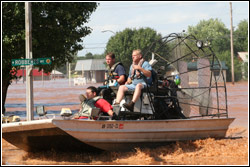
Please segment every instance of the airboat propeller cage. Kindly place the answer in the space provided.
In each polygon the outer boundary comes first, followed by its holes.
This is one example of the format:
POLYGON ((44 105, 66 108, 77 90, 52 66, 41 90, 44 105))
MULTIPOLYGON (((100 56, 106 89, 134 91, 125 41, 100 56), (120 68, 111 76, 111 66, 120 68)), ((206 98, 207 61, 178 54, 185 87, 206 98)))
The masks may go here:
MULTIPOLYGON (((166 88, 172 91, 177 91, 177 97, 170 97, 170 95, 165 95, 171 98, 176 98, 181 106, 183 114, 187 117, 198 117, 202 116, 221 117, 228 117, 227 98, 225 79, 220 60, 217 58, 212 49, 207 43, 209 43, 207 40, 204 45, 202 40, 197 39, 192 35, 172 33, 158 41, 155 41, 146 51, 144 55, 145 59, 148 59, 150 63, 157 72, 158 83, 162 83, 164 78, 165 79, 176 81, 177 86, 179 84, 178 88, 166 88)), ((157 90, 160 91, 159 84, 157 90)))

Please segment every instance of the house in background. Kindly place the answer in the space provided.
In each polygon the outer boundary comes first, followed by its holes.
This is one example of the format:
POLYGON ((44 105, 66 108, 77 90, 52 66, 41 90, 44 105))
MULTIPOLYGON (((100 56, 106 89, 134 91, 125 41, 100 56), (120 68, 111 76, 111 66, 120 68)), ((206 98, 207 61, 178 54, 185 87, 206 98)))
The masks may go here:
MULTIPOLYGON (((57 79, 66 77, 64 75, 64 74, 58 71, 54 70, 50 73, 45 73, 41 71, 43 70, 39 71, 39 69, 34 69, 32 70, 33 72, 33 81, 39 81, 46 80, 57 79)), ((26 82, 26 69, 20 69, 18 70, 17 71, 17 75, 18 77, 22 77, 24 82, 25 80, 26 82)))
POLYGON ((240 60, 244 62, 248 62, 248 52, 238 52, 238 56, 240 60))
POLYGON ((65 78, 65 75, 62 73, 56 70, 52 70, 51 75, 51 79, 56 79, 65 78))
MULTIPOLYGON (((33 81, 49 80, 51 79, 50 73, 45 73, 41 71, 38 70, 38 69, 34 69, 32 70, 33 74, 33 81)), ((26 69, 20 69, 18 70, 17 71, 17 76, 20 77, 20 75, 23 79, 23 81, 26 81, 26 69)))
POLYGON ((243 67, 246 65, 248 66, 248 52, 238 52, 238 57, 242 63, 242 75, 245 80, 246 76, 245 74, 249 72, 245 70, 247 69, 243 67))
POLYGON ((86 83, 93 83, 104 82, 105 71, 107 70, 105 63, 105 59, 88 59, 86 60, 78 60, 76 65, 75 67, 75 71, 80 78, 76 78, 74 79, 74 83, 78 81, 76 80, 80 80, 86 83))

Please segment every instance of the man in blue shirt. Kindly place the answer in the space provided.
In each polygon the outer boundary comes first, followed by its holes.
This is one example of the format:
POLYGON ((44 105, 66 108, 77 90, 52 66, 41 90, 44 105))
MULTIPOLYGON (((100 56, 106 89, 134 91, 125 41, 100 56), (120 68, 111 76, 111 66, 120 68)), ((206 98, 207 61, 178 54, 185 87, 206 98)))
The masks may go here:
POLYGON ((126 81, 126 75, 124 65, 123 67, 122 63, 118 62, 115 61, 115 54, 113 53, 108 53, 106 56, 106 62, 108 66, 108 76, 105 76, 105 80, 107 80, 109 76, 110 77, 112 78, 110 79, 115 79, 118 83, 119 85, 123 85, 126 81))
POLYGON ((146 78, 147 84, 151 85, 152 83, 152 78, 151 74, 152 68, 150 64, 142 58, 141 50, 137 49, 138 50, 133 50, 132 57, 133 62, 131 66, 130 67, 129 76, 127 82, 123 85, 119 87, 116 98, 116 103, 114 104, 120 104, 120 103, 123 98, 126 91, 130 90, 134 90, 132 101, 128 104, 127 103, 123 104, 123 107, 133 112, 135 102, 138 100, 141 94, 141 90, 145 87, 146 87, 146 84, 141 75, 141 74, 148 78, 146 78))
POLYGON ((98 87, 99 96, 101 96, 111 104, 115 97, 112 96, 112 92, 113 92, 110 86, 115 86, 124 85, 126 81, 126 74, 125 69, 122 63, 118 62, 115 61, 115 54, 111 52, 107 54, 105 58, 108 66, 107 65, 107 70, 105 74, 105 86, 98 87))

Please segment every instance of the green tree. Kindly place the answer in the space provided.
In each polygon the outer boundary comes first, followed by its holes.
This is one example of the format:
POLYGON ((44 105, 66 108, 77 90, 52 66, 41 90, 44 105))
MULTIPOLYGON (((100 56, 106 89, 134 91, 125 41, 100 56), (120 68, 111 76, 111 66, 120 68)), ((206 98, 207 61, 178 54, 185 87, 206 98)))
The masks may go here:
MULTIPOLYGON (((227 69, 226 74, 227 81, 232 81, 231 63, 231 51, 229 50, 227 51, 221 52, 219 56, 220 57, 220 61, 225 61, 226 63, 227 68, 228 66, 228 71, 227 69)), ((242 79, 242 64, 239 59, 235 56, 234 59, 234 77, 235 81, 238 81, 242 79)))
POLYGON ((247 52, 248 50, 248 21, 246 20, 241 21, 238 25, 238 27, 234 33, 234 51, 237 55, 237 52, 243 52, 241 51, 247 52))
POLYGON ((247 80, 248 80, 248 62, 246 62, 243 64, 244 74, 244 79, 247 80))
POLYGON ((89 52, 84 56, 77 57, 77 60, 81 60, 92 59, 104 59, 105 57, 105 55, 103 54, 94 54, 94 55, 90 52, 89 52))
POLYGON ((93 59, 94 58, 92 53, 88 52, 85 56, 85 59, 93 59))
MULTIPOLYGON (((228 68, 227 73, 227 81, 231 81, 232 79, 231 68, 231 55, 230 34, 230 30, 228 30, 222 22, 217 19, 210 19, 206 21, 204 20, 200 21, 196 26, 189 26, 188 29, 188 33, 191 34, 195 35, 198 39, 202 39, 205 41, 209 41, 213 50, 215 54, 221 61, 225 61, 228 68)), ((237 57, 237 52, 248 47, 248 36, 247 32, 248 28, 247 25, 249 24, 245 21, 243 21, 239 24, 238 28, 235 33, 235 40, 234 46, 236 46, 236 49, 234 49, 234 71, 235 81, 238 81, 242 79, 242 69, 241 64, 237 57)))
POLYGON ((212 48, 216 55, 217 54, 218 54, 225 51, 230 50, 230 31, 228 30, 223 22, 217 19, 210 19, 208 20, 202 20, 195 26, 189 26, 188 29, 188 34, 191 34, 195 36, 196 38, 201 40, 210 42, 212 48))
MULTIPOLYGON (((237 28, 234 33, 234 55, 238 55, 238 52, 248 52, 248 22, 247 20, 243 20, 238 24, 237 28)), ((244 79, 248 79, 248 63, 246 62, 241 62, 242 66, 241 70, 244 71, 244 79)))
MULTIPOLYGON (((131 29, 127 28, 121 32, 117 32, 115 35, 110 38, 107 44, 105 52, 105 56, 108 52, 114 52, 116 56, 116 60, 122 62, 128 72, 128 70, 132 62, 132 51, 135 49, 141 49, 143 54, 145 53, 148 48, 152 45, 152 43, 156 41, 161 40, 161 35, 159 34, 154 30, 150 28, 141 28, 137 30, 138 29, 131 29)), ((150 57, 145 57, 146 60, 150 59, 148 58, 150 57)), ((157 46, 154 47, 157 48, 157 46)))
POLYGON ((95 54, 93 55, 94 59, 105 59, 105 55, 103 54, 95 54))
MULTIPOLYGON (((53 61, 51 65, 43 66, 38 66, 41 71, 41 67, 47 72, 49 72, 56 68, 66 64, 66 62, 72 62, 75 53, 83 48, 81 44, 82 38, 91 33, 91 28, 83 25, 87 23, 91 15, 96 9, 98 4, 93 2, 40 2, 32 2, 32 44, 33 58, 51 57, 53 61)), ((25 13, 24 2, 2 2, 2 49, 3 47, 2 56, 2 105, 2 112, 5 113, 5 101, 8 87, 11 83, 13 77, 10 73, 11 68, 11 59, 18 59, 25 56, 25 13)))

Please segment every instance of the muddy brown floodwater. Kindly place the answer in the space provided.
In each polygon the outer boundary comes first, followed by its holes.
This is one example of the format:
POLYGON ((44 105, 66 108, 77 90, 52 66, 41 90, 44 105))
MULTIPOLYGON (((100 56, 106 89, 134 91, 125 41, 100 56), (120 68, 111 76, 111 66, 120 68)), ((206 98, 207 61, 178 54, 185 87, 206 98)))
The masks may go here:
MULTIPOLYGON (((231 83, 227 83, 227 87, 228 107, 229 117, 236 117, 235 121, 231 124, 227 133, 226 138, 222 139, 215 139, 211 138, 200 140, 190 141, 174 142, 167 145, 151 149, 147 148, 142 149, 138 148, 130 152, 123 152, 75 153, 59 153, 54 151, 34 153, 28 153, 14 146, 2 139, 2 165, 249 165, 248 150, 249 152, 248 141, 248 124, 248 82, 240 82, 233 85, 231 83)), ((34 105, 45 105, 49 113, 59 113, 62 107, 67 107, 76 112, 79 107, 78 95, 85 92, 85 89, 90 85, 79 86, 73 86, 73 82, 70 87, 67 80, 54 80, 50 81, 34 81, 34 105)), ((9 87, 6 102, 6 108, 7 114, 15 114, 21 116, 22 119, 25 119, 25 93, 26 87, 24 83, 19 81, 18 83, 14 83, 9 87)), ((91 85, 98 86, 102 84, 91 84, 91 85)))

